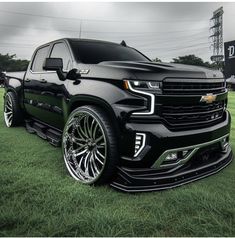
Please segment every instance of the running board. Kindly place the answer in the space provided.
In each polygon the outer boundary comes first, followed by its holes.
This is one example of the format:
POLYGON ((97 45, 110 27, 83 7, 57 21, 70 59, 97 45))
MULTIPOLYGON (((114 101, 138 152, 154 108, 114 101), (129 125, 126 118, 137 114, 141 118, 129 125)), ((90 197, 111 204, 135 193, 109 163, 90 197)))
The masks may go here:
POLYGON ((62 134, 59 130, 53 129, 46 125, 42 124, 42 123, 31 120, 27 120, 25 121, 26 125, 26 129, 29 133, 36 134, 43 139, 46 140, 52 145, 56 147, 59 147, 61 144, 62 134))

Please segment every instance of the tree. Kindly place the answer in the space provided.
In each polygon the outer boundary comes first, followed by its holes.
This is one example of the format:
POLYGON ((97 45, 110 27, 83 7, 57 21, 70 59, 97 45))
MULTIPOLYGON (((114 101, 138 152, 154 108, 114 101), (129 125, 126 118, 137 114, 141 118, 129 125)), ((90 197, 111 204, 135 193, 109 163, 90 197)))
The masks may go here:
POLYGON ((151 61, 155 62, 162 62, 161 59, 160 59, 156 57, 156 58, 151 61))
POLYGON ((205 63, 201 58, 194 55, 187 55, 185 56, 180 56, 177 58, 173 58, 173 62, 171 63, 177 63, 191 65, 202 66, 212 68, 217 68, 217 65, 213 63, 212 64, 206 61, 205 63))
POLYGON ((16 55, 10 55, 8 54, 4 55, 0 54, 0 72, 9 71, 7 72, 14 71, 24 71, 26 70, 29 63, 29 61, 27 60, 16 59, 16 55))

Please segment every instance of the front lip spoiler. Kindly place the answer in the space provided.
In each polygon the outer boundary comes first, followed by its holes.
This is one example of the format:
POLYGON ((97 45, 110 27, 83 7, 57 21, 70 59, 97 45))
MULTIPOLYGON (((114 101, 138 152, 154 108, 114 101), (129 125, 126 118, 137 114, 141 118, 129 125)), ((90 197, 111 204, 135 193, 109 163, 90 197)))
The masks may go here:
POLYGON ((152 169, 143 170, 139 169, 129 169, 122 167, 118 167, 117 177, 111 182, 110 186, 118 190, 125 192, 133 192, 131 193, 140 192, 145 192, 156 191, 173 188, 207 177, 218 172, 224 168, 232 162, 233 156, 232 151, 230 145, 226 153, 221 154, 222 156, 217 160, 208 164, 200 166, 196 168, 190 168, 183 170, 178 170, 164 174, 159 173, 159 171, 152 169))

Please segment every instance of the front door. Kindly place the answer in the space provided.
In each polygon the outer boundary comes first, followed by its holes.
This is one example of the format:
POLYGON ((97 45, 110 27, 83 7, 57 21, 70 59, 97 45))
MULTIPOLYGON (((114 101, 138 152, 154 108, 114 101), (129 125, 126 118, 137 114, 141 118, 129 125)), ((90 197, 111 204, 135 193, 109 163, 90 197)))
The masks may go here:
MULTIPOLYGON (((41 92, 41 98, 44 103, 45 117, 45 122, 57 128, 62 129, 65 123, 64 118, 64 112, 63 108, 65 108, 66 101, 69 96, 67 91, 67 87, 68 81, 61 81, 55 71, 44 71, 40 77, 40 81, 44 86, 41 92)), ((64 42, 58 42, 53 44, 50 52, 49 58, 62 58, 63 62, 63 72, 67 72, 71 70, 72 62, 72 58, 70 54, 69 50, 67 46, 64 42)))

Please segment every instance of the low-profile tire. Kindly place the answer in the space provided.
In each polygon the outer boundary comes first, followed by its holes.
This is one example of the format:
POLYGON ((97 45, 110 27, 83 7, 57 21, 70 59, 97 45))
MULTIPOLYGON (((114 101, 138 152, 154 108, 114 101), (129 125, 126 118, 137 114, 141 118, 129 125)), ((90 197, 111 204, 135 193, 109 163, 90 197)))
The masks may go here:
POLYGON ((7 127, 13 127, 21 125, 23 116, 21 109, 18 102, 18 99, 15 93, 11 92, 7 92, 4 99, 4 120, 7 127))
POLYGON ((62 152, 67 169, 72 177, 82 183, 95 185, 108 183, 115 173, 117 164, 119 160, 116 135, 111 123, 110 119, 103 110, 96 106, 90 106, 83 106, 76 109, 71 113, 65 126, 63 134, 62 147, 62 152))

